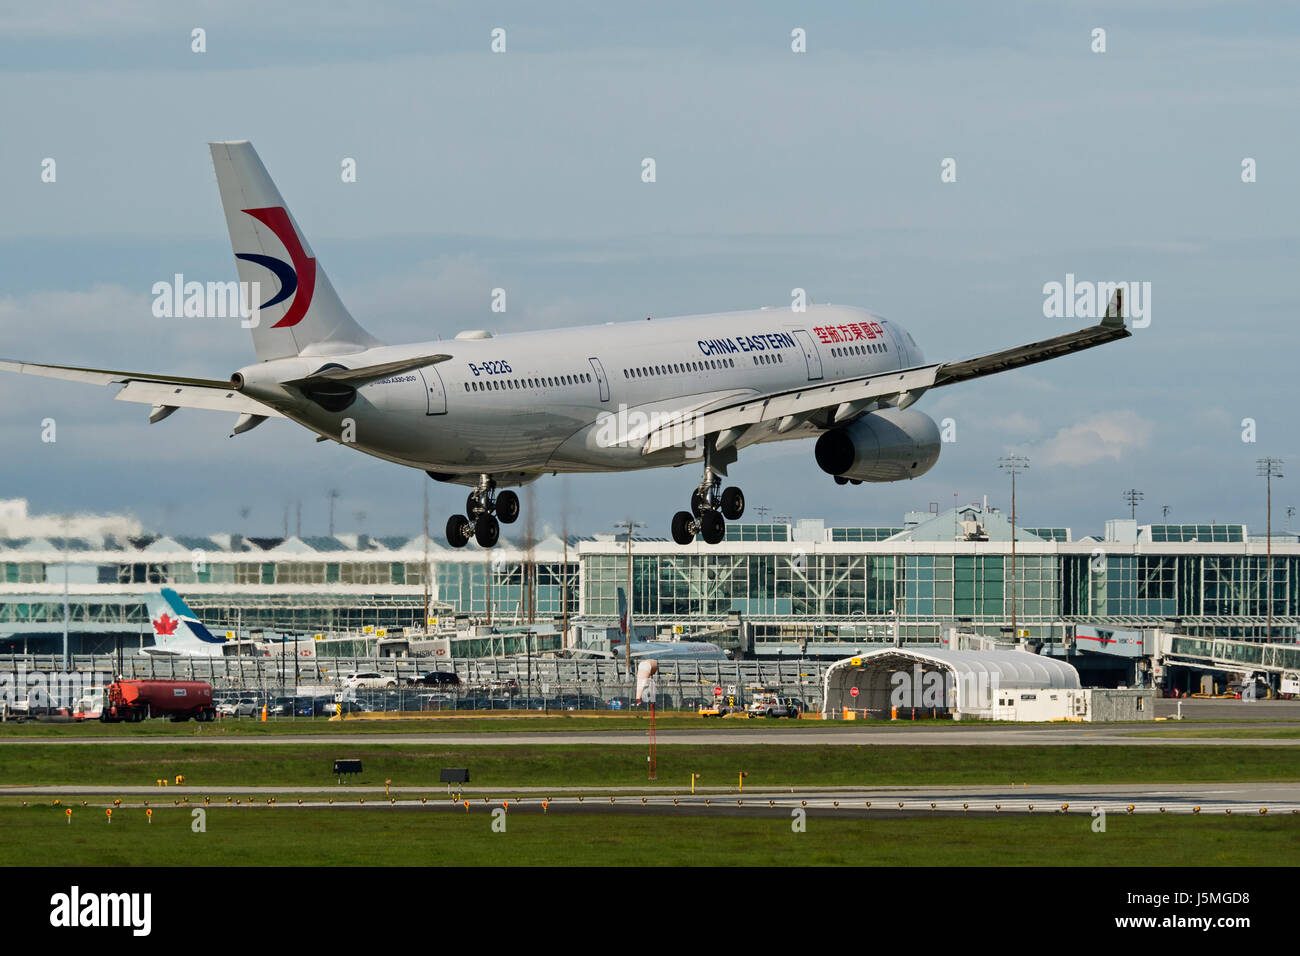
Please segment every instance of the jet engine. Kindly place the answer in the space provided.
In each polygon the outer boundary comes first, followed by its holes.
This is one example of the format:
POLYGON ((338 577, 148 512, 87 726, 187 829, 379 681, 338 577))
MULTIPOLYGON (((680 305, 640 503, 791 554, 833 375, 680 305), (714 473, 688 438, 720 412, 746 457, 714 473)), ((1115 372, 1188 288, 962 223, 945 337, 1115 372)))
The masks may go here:
POLYGON ((820 436, 815 447, 816 462, 822 470, 836 477, 853 481, 885 482, 916 478, 931 469, 939 457, 941 439, 937 424, 928 416, 918 411, 891 407, 870 413, 845 425, 834 427, 820 436))

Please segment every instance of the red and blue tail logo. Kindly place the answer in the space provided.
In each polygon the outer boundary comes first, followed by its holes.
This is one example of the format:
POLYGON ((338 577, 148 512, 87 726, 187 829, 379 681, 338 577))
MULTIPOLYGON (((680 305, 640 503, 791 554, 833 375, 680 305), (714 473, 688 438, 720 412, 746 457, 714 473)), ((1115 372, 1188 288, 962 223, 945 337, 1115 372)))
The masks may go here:
POLYGON ((306 315, 311 303, 316 279, 316 259, 307 256, 285 208, 279 206, 242 210, 268 227, 282 243, 289 255, 290 262, 260 254, 236 254, 236 258, 259 264, 273 273, 280 282, 279 291, 259 308, 266 309, 294 297, 283 317, 271 328, 284 328, 296 326, 306 315))

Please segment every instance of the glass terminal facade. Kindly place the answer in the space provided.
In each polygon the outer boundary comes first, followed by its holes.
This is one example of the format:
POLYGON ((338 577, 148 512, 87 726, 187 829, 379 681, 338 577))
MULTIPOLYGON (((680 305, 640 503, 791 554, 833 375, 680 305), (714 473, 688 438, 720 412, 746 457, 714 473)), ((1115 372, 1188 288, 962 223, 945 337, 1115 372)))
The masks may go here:
POLYGON ((970 506, 939 514, 910 515, 901 527, 832 527, 806 520, 793 524, 733 523, 727 540, 715 547, 633 539, 630 587, 626 540, 550 537, 522 550, 505 540, 491 553, 399 538, 173 538, 153 536, 121 540, 0 539, 0 650, 47 649, 62 636, 66 585, 68 631, 84 651, 101 649, 116 636, 150 634, 142 597, 158 587, 173 587, 214 631, 310 633, 422 627, 427 612, 503 624, 574 619, 597 624, 617 622, 620 590, 630 594, 632 616, 637 624, 707 629, 740 618, 750 629, 755 647, 799 641, 935 643, 949 627, 1006 636, 1014 613, 1016 628, 1046 642, 1061 641, 1076 624, 1132 629, 1161 627, 1194 637, 1256 640, 1293 641, 1300 621, 1300 542, 1293 536, 1275 535, 1270 566, 1264 542, 1248 535, 1244 526, 1108 523, 1108 538, 1073 540, 1068 528, 1017 529, 1014 569, 1009 522, 997 510, 970 506))

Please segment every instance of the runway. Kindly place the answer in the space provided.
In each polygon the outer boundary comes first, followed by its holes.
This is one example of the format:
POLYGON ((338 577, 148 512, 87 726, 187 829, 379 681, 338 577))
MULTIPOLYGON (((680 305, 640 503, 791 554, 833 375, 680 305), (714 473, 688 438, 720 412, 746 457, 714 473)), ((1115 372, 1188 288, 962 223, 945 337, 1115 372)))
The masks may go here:
POLYGON ((94 807, 115 805, 110 798, 121 798, 123 807, 150 805, 164 809, 180 800, 187 808, 200 806, 279 810, 322 808, 387 810, 419 808, 477 812, 504 806, 511 812, 620 813, 650 812, 655 813, 684 812, 733 815, 790 814, 797 809, 823 814, 862 816, 948 814, 1076 814, 1087 817, 1100 810, 1108 814, 1300 815, 1300 783, 1236 782, 1208 784, 1152 784, 884 787, 804 787, 737 792, 734 788, 687 792, 643 787, 541 788, 463 788, 454 796, 438 788, 392 787, 388 798, 382 786, 328 786, 248 787, 214 790, 187 786, 160 790, 150 787, 24 787, 0 789, 1 795, 52 798, 84 797, 94 807), (273 805, 269 799, 293 795, 273 805))

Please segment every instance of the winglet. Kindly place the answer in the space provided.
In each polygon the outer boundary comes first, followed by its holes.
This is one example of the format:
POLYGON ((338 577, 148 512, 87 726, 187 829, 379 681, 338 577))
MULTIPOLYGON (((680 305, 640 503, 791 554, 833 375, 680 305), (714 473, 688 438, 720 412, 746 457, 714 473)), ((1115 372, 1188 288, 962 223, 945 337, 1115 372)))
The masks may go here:
POLYGON ((1100 324, 1104 327, 1113 328, 1124 328, 1123 286, 1119 286, 1113 292, 1105 314, 1100 324))

